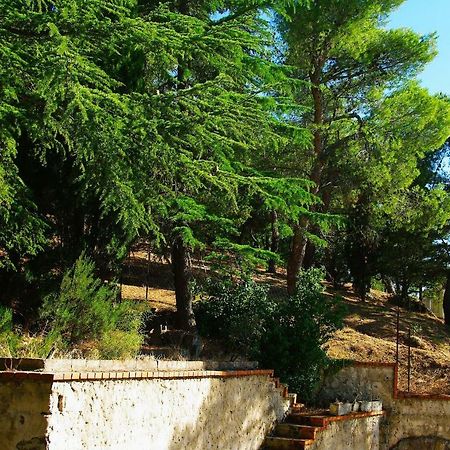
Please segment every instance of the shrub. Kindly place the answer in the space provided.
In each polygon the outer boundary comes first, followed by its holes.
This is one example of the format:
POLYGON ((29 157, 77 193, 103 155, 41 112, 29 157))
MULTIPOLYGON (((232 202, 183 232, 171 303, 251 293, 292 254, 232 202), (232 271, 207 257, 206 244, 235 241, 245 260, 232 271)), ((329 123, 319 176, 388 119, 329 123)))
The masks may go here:
POLYGON ((274 367, 280 377, 299 394, 304 401, 311 401, 315 392, 320 384, 322 372, 329 363, 323 346, 342 325, 342 320, 345 314, 345 308, 340 298, 325 295, 321 281, 324 275, 323 271, 315 268, 300 274, 296 294, 281 302, 261 343, 261 352, 259 360, 265 367, 274 367))
POLYGON ((123 359, 137 356, 138 353, 142 344, 142 335, 128 331, 114 330, 103 335, 97 344, 96 348, 98 351, 98 357, 106 359, 123 359))
POLYGON ((234 284, 230 282, 217 282, 210 281, 206 287, 206 293, 202 295, 201 300, 194 304, 194 309, 200 334, 225 340, 230 351, 245 351, 249 356, 255 358, 260 354, 259 344, 266 330, 268 319, 276 307, 276 303, 267 297, 267 288, 250 281, 242 282, 234 284))
POLYGON ((70 348, 84 342, 94 341, 94 346, 98 348, 98 357, 107 357, 111 355, 118 357, 134 356, 139 349, 142 339, 139 329, 141 324, 141 312, 130 302, 116 303, 116 288, 104 283, 94 275, 94 263, 82 253, 72 268, 68 270, 64 276, 58 293, 47 297, 44 301, 41 311, 41 317, 49 322, 50 330, 50 335, 58 336, 63 347, 70 348), (116 346, 116 351, 112 348, 116 346))
POLYGON ((20 328, 13 329, 13 314, 11 309, 0 306, 0 356, 5 357, 25 358, 27 357, 38 358, 47 356, 53 345, 52 335, 46 335, 39 333, 33 335, 29 333, 23 333, 20 328))
POLYGON ((1 305, 0 306, 0 334, 6 333, 12 331, 13 321, 13 315, 12 310, 1 305))
POLYGON ((280 378, 299 394, 303 401, 311 401, 321 379, 321 375, 328 362, 323 346, 335 330, 341 326, 345 310, 340 299, 325 295, 321 281, 324 275, 322 270, 312 269, 301 273, 298 282, 297 290, 294 296, 277 299, 268 296, 267 289, 252 282, 234 285, 230 283, 216 283, 209 286, 207 293, 195 306, 196 315, 200 333, 206 336, 220 338, 233 349, 244 351, 249 357, 257 359, 263 367, 274 368, 280 378))

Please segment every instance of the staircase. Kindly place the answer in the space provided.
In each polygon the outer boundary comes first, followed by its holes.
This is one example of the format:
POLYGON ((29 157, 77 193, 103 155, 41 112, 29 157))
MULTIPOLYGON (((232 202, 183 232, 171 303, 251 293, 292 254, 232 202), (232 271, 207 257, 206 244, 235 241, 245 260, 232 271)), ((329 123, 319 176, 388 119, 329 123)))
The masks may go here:
POLYGON ((271 436, 267 437, 263 446, 264 450, 275 449, 307 449, 314 441, 318 432, 319 432, 326 426, 325 421, 329 416, 321 415, 310 415, 300 411, 304 405, 294 405, 285 422, 277 425, 271 436))
POLYGON ((299 404, 294 404, 291 408, 289 414, 284 423, 278 424, 275 428, 271 436, 267 437, 263 445, 262 449, 266 450, 275 449, 287 450, 294 449, 308 449, 315 441, 319 434, 327 428, 330 423, 339 421, 359 419, 375 416, 383 415, 383 412, 358 412, 349 414, 345 416, 333 416, 326 410, 311 414, 303 411, 303 405, 299 404))

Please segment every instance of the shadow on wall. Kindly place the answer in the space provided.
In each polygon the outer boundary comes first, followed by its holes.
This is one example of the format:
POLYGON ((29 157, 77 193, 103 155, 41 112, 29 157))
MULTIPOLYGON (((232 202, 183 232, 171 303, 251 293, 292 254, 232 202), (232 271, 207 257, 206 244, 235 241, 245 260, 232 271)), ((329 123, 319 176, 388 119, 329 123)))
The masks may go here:
POLYGON ((235 379, 222 380, 217 379, 217 383, 231 383, 228 389, 216 389, 212 386, 209 393, 204 399, 194 423, 174 428, 171 443, 167 450, 205 450, 209 449, 232 450, 256 450, 260 448, 266 434, 271 431, 271 427, 276 418, 273 410, 270 406, 269 396, 253 395, 252 390, 262 388, 261 383, 242 383, 243 379, 235 379))
POLYGON ((450 440, 434 437, 412 437, 400 440, 394 447, 391 447, 391 450, 450 450, 450 440))

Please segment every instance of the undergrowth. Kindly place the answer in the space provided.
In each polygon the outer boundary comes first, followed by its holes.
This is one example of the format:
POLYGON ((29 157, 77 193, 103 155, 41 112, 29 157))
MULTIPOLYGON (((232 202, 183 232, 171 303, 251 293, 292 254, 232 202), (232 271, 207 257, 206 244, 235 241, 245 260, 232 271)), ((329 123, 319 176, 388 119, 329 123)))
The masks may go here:
POLYGON ((137 355, 142 344, 141 317, 145 311, 131 302, 116 302, 117 291, 115 286, 103 282, 94 275, 95 264, 83 253, 75 263, 64 275, 58 292, 45 298, 40 311, 39 331, 34 334, 25 333, 19 328, 13 326, 13 315, 11 309, 0 307, 0 354, 6 357, 38 357, 63 356, 77 354, 83 357, 112 359, 133 357, 137 355))
POLYGON ((326 296, 321 282, 324 274, 320 269, 312 269, 301 273, 295 295, 278 299, 269 295, 267 289, 253 282, 233 284, 229 282, 210 282, 199 302, 194 305, 200 333, 206 336, 222 339, 232 351, 245 353, 248 357, 256 359, 262 367, 275 368, 275 372, 292 390, 297 392, 302 400, 308 402, 312 401, 329 362, 323 347, 335 331, 342 326, 345 309, 340 298, 326 296))

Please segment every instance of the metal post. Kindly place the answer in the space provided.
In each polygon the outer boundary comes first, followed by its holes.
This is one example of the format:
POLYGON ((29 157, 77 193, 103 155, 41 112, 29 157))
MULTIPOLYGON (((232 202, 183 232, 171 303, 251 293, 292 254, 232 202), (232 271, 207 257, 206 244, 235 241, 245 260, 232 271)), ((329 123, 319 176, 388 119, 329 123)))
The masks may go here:
POLYGON ((410 392, 411 373, 411 328, 409 328, 408 335, 408 392, 410 392))
POLYGON ((397 308, 397 312, 396 331, 396 364, 399 365, 399 345, 400 325, 400 307, 398 304, 397 308))
POLYGON ((149 284, 149 280, 150 262, 150 246, 148 246, 147 258, 147 262, 146 281, 146 291, 145 295, 146 303, 148 300, 149 284))

